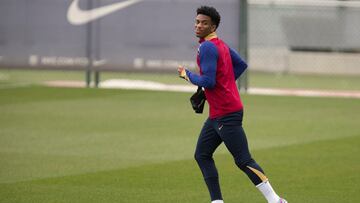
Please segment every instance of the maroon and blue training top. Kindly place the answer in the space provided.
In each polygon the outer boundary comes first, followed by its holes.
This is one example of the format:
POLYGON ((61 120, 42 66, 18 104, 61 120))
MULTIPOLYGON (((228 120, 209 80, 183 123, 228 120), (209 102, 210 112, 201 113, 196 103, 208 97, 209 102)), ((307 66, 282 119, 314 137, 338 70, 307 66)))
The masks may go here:
POLYGON ((200 39, 200 45, 198 50, 197 61, 200 71, 200 75, 193 73, 187 69, 186 71, 191 83, 198 86, 205 88, 205 94, 208 101, 210 110, 208 115, 212 119, 217 118, 243 109, 243 105, 240 98, 236 83, 236 79, 242 74, 247 67, 247 65, 241 58, 237 52, 227 46, 222 40, 217 37, 215 33, 212 33, 204 39, 200 39))

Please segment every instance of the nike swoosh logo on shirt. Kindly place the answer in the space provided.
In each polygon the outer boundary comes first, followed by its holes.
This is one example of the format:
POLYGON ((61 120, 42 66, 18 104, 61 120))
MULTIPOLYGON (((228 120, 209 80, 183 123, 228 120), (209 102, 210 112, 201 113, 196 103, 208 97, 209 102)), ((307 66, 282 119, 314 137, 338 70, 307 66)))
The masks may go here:
POLYGON ((218 127, 219 131, 223 128, 223 125, 222 125, 218 127))
POLYGON ((114 12, 125 8, 136 3, 140 2, 142 0, 129 0, 116 3, 115 3, 101 7, 95 8, 91 10, 83 10, 79 8, 79 0, 74 0, 69 7, 67 14, 67 18, 70 23, 74 25, 80 25, 85 24, 105 16, 110 14, 114 12))

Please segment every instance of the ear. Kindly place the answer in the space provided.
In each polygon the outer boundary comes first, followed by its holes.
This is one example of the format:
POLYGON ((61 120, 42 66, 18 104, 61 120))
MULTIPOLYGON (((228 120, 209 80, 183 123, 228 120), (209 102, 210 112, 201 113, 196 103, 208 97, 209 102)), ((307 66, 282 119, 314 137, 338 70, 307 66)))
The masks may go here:
POLYGON ((217 25, 213 24, 211 26, 211 31, 214 32, 216 31, 216 26, 217 25))

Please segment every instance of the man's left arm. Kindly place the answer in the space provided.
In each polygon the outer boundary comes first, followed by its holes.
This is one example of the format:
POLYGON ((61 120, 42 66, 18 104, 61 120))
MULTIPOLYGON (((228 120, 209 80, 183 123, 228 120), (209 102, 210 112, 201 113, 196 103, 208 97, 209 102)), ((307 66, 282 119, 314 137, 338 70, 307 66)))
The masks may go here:
POLYGON ((229 48, 230 53, 233 66, 234 76, 235 76, 235 80, 239 78, 241 74, 245 71, 248 66, 245 61, 242 60, 240 56, 236 51, 231 48, 229 48))

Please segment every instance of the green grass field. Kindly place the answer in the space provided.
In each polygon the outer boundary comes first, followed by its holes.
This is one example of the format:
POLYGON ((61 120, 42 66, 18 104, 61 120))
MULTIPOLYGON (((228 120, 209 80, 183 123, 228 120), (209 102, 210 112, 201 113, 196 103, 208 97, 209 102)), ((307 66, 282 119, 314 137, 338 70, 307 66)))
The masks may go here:
MULTIPOLYGON (((208 193, 196 163, 192 158, 198 134, 207 112, 203 115, 194 115, 188 101, 190 93, 68 88, 51 88, 34 85, 24 87, 8 88, 8 82, 4 82, 0 92, 0 202, 49 203, 75 202, 80 203, 116 202, 127 203, 184 203, 209 203, 208 193)), ((324 98, 311 98, 243 95, 245 110, 244 124, 253 156, 264 169, 272 182, 273 187, 291 203, 317 203, 360 202, 359 186, 360 180, 360 99, 324 98)), ((224 146, 220 146, 215 155, 224 197, 226 203, 260 203, 266 201, 242 172, 237 168, 224 146)))

